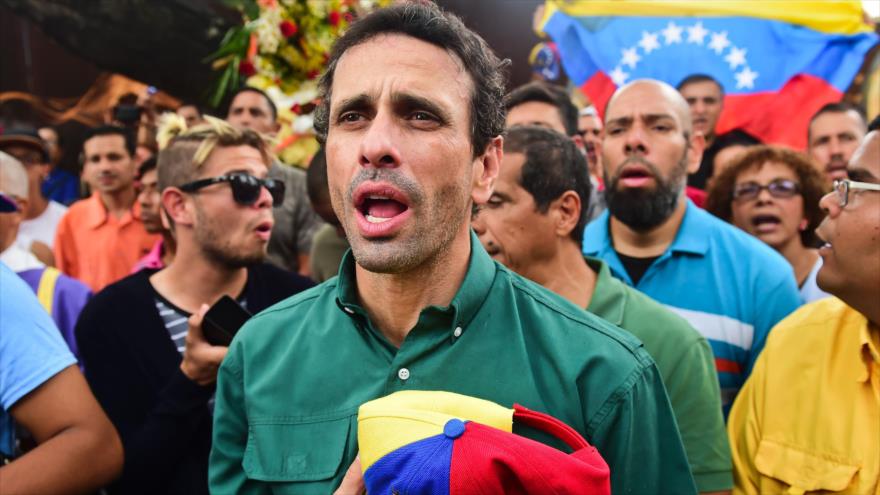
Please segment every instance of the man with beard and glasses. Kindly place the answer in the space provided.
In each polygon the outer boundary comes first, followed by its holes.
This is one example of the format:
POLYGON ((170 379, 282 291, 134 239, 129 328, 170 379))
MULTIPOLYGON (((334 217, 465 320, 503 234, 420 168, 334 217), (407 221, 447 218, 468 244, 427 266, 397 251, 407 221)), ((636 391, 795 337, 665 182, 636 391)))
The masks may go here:
POLYGON ((111 488, 111 493, 207 493, 207 464, 211 440, 212 399, 217 370, 226 353, 226 347, 209 345, 202 336, 201 321, 210 304, 227 294, 253 314, 312 285, 310 281, 262 262, 273 225, 272 204, 281 200, 283 189, 277 182, 266 179, 271 158, 262 137, 250 130, 239 130, 218 119, 206 117, 206 124, 187 130, 183 118, 169 113, 159 135, 168 143, 158 156, 158 179, 162 205, 177 243, 174 259, 161 271, 145 269, 103 289, 84 309, 77 324, 76 335, 89 384, 121 436, 125 452, 125 465, 122 477, 111 488))
POLYGON ((83 147, 83 175, 95 190, 91 197, 73 204, 59 222, 53 247, 56 266, 64 273, 83 282, 96 292, 129 274, 133 265, 152 248, 159 236, 147 232, 140 218, 140 205, 136 202, 134 153, 135 145, 130 132, 120 127, 104 126, 88 131, 83 147))
POLYGON ((811 118, 808 129, 808 140, 807 151, 813 159, 817 169, 826 178, 829 188, 833 181, 847 178, 847 164, 866 133, 867 124, 863 111, 857 106, 844 102, 828 103, 818 110, 811 118))
MULTIPOLYGON (((217 402, 209 479, 214 493, 360 493, 364 486, 358 459, 358 408, 366 402, 400 390, 452 391, 511 407, 515 403, 554 415, 594 444, 610 467, 612 489, 621 493, 696 493, 695 487, 673 414, 656 365, 636 338, 492 261, 470 228, 471 206, 487 202, 500 169, 505 119, 502 103, 504 62, 457 18, 429 2, 405 2, 371 13, 352 25, 333 47, 321 85, 322 102, 315 127, 325 146, 331 203, 352 246, 340 265, 339 275, 256 316, 238 333, 218 374, 217 402)), ((514 424, 514 432, 557 447, 562 446, 531 428, 514 424)))
POLYGON ((684 194, 686 175, 699 165, 704 142, 702 134, 693 132, 688 104, 675 89, 659 81, 639 80, 618 89, 607 105, 603 157, 608 211, 587 227, 584 237, 583 252, 606 262, 614 275, 682 316, 707 338, 713 351, 721 389, 723 407, 727 410, 752 367, 771 327, 799 306, 800 300, 791 266, 780 255, 758 240, 695 206, 684 194))

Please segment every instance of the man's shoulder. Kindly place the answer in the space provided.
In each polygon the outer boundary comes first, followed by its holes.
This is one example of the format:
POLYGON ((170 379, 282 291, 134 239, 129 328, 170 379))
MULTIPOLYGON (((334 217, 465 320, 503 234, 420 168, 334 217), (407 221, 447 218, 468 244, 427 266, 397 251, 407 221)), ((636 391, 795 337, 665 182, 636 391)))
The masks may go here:
POLYGON ((777 324, 769 334, 765 352, 771 353, 778 352, 782 353, 793 352, 793 349, 822 349, 836 341, 840 330, 848 330, 854 325, 864 321, 864 317, 836 297, 829 297, 802 306, 777 324))
POLYGON ((632 333, 641 340, 646 340, 647 335, 662 334, 662 340, 676 343, 676 347, 681 347, 682 352, 686 351, 686 346, 706 339, 685 319, 636 289, 628 286, 617 279, 613 279, 614 283, 620 284, 621 288, 626 294, 628 300, 623 315, 622 328, 632 333))
POLYGON ((764 267, 771 266, 775 269, 779 267, 781 261, 783 266, 788 266, 787 262, 778 252, 757 238, 705 211, 700 212, 705 215, 704 225, 709 227, 710 238, 720 249, 725 254, 735 256, 740 263, 747 263, 764 267), (743 256, 746 252, 749 256, 743 256))
POLYGON ((335 298, 336 284, 336 278, 332 278, 324 283, 305 289, 266 308, 254 315, 236 336, 236 340, 244 340, 254 344, 258 342, 273 342, 278 332, 288 333, 293 331, 297 331, 308 324, 307 317, 322 318, 330 318, 332 315, 315 315, 311 314, 316 303, 323 298, 335 298), (259 331, 249 332, 248 328, 259 327, 259 331))
POLYGON ((129 324, 134 322, 143 308, 152 304, 152 289, 148 278, 156 271, 144 269, 107 286, 92 296, 84 308, 80 318, 82 325, 78 325, 87 331, 89 327, 88 321, 95 319, 110 319, 125 318, 129 320, 129 324))
POLYGON ((290 181, 293 182, 306 182, 306 172, 296 167, 277 162, 276 162, 270 167, 269 174, 270 177, 283 180, 286 182, 290 181))

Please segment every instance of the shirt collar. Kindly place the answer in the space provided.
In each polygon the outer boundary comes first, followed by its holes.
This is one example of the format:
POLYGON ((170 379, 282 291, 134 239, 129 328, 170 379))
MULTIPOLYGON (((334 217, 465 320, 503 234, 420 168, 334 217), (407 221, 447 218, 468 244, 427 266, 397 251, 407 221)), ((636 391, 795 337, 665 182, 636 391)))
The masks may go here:
MULTIPOLYGON (((711 228, 712 216, 692 203, 691 199, 686 199, 686 210, 677 234, 668 251, 677 252, 683 252, 701 255, 705 255, 709 247, 707 232, 711 228)), ((583 244, 583 252, 589 256, 605 257, 605 250, 613 250, 613 244, 610 234, 610 211, 607 209, 590 224, 591 228, 586 229, 583 244)))
POLYGON ((859 314, 861 321, 859 323, 859 348, 860 358, 865 365, 865 369, 859 377, 858 381, 864 383, 870 379, 871 369, 871 363, 880 364, 880 349, 877 348, 876 340, 872 339, 871 331, 868 320, 859 314))
POLYGON ((593 292, 587 311, 599 315, 604 319, 618 326, 622 324, 628 298, 628 293, 624 288, 624 284, 613 278, 607 264, 597 258, 585 257, 588 266, 597 273, 596 283, 593 292))
MULTIPOLYGON (((471 252, 465 277, 455 296, 447 308, 436 308, 446 313, 451 309, 454 313, 453 326, 460 327, 464 331, 481 307, 488 296, 496 274, 496 265, 482 246, 472 230, 470 235, 471 247, 471 252)), ((366 317, 366 312, 360 305, 357 294, 355 270, 355 260, 350 248, 343 257, 338 274, 337 283, 337 304, 344 311, 350 315, 359 315, 366 317)))
MULTIPOLYGON (((108 221, 109 213, 102 201, 98 192, 94 192, 85 202, 84 224, 89 228, 96 229, 108 221)), ((139 202, 135 201, 129 211, 119 219, 119 225, 124 225, 136 219, 140 219, 140 207, 139 202)))

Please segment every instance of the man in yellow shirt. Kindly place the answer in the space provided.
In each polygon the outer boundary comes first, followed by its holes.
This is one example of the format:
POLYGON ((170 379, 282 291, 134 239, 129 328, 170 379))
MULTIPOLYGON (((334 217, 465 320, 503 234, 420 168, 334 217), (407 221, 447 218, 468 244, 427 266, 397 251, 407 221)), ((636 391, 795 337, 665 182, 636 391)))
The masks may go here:
POLYGON ((848 166, 848 179, 836 181, 834 191, 822 198, 820 204, 829 214, 816 232, 826 243, 820 250, 824 263, 816 280, 822 289, 836 296, 803 307, 774 327, 748 381, 740 393, 729 416, 728 429, 732 451, 736 493, 761 494, 823 491, 857 494, 880 494, 880 337, 880 160, 880 119, 876 119, 848 166))

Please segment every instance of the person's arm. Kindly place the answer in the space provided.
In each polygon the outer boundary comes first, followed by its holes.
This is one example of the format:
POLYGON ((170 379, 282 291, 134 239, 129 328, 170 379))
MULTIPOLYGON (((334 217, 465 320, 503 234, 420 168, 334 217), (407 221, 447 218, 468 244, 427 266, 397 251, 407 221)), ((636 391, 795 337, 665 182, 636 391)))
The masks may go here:
POLYGON ((122 470, 123 452, 120 440, 114 428, 92 395, 83 377, 75 366, 69 366, 15 403, 10 410, 12 417, 32 434, 38 443, 37 447, 12 463, 0 469, 0 494, 7 495, 17 494, 82 493, 97 489, 113 480, 122 470))
POLYGON ((53 250, 55 265, 60 271, 73 278, 77 278, 79 274, 78 269, 73 251, 74 247, 72 234, 69 225, 68 217, 66 214, 58 224, 53 245, 53 250))
MULTIPOLYGON (((109 306, 116 306, 115 302, 98 296, 86 308, 77 324, 76 334, 80 353, 83 357, 87 378, 97 398, 120 433, 125 450, 126 462, 119 484, 125 492, 148 492, 153 485, 164 482, 178 467, 178 462, 190 450, 198 432, 205 422, 211 420, 207 406, 214 387, 201 385, 187 376, 181 369, 176 369, 158 393, 155 401, 147 403, 143 395, 145 389, 152 386, 152 378, 145 375, 138 359, 130 354, 131 346, 121 341, 119 332, 109 328, 125 320, 109 306)), ((202 366, 196 366, 202 380, 207 373, 202 366)), ((203 365, 217 370, 220 361, 203 365)), ((164 328, 158 327, 155 331, 164 332, 164 328)), ((154 349, 142 349, 148 353, 154 349)))
POLYGON ((759 495, 758 482, 760 476, 754 462, 762 434, 762 417, 764 409, 764 388, 765 368, 764 359, 758 359, 753 371, 738 394, 732 407, 728 418, 727 429, 731 448, 734 479, 734 494, 759 495))
POLYGON ((311 277, 312 274, 309 254, 304 253, 301 252, 297 254, 299 270, 299 274, 305 277, 311 277))
POLYGON ((727 493, 733 486, 730 451, 722 412, 717 374, 711 349, 705 339, 699 338, 688 343, 675 358, 676 364, 669 374, 666 384, 668 395, 676 417, 682 439, 698 490, 703 493, 727 493))
MULTIPOLYGON (((696 489, 685 452, 667 395, 658 371, 653 362, 647 363, 643 361, 622 384, 620 389, 607 400, 588 426, 589 438, 608 464, 611 472, 611 486, 614 494, 672 493, 679 494, 696 494, 696 489)), ((651 360, 645 353, 640 360, 651 360)))
POLYGON ((243 363, 241 352, 241 341, 237 339, 232 342, 228 355, 218 371, 214 416, 213 438, 209 466, 209 488, 212 493, 270 493, 269 487, 255 480, 249 479, 243 469, 243 463, 248 434, 248 421, 245 405, 244 388, 242 371, 243 363))

